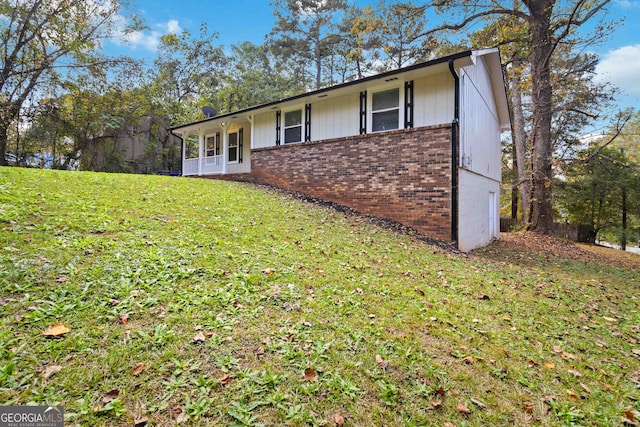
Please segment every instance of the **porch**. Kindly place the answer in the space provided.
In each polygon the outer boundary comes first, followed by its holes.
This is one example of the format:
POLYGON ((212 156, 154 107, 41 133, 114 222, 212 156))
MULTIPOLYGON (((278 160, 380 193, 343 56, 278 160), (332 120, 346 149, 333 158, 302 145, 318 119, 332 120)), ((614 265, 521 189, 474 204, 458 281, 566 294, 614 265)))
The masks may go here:
POLYGON ((198 123, 197 126, 186 128, 178 133, 183 142, 182 153, 182 176, 201 176, 205 175, 247 173, 251 171, 250 160, 250 150, 253 131, 250 118, 236 122, 213 122, 198 123))

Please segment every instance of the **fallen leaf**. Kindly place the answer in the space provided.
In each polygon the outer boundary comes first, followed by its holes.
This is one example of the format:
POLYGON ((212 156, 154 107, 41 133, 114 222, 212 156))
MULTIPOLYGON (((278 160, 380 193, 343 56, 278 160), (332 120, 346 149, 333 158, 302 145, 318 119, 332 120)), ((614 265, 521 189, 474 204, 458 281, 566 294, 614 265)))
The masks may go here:
POLYGON ((547 367, 549 369, 553 369, 555 368, 555 364, 554 363, 550 361, 545 361, 547 362, 544 362, 545 367, 547 367))
POLYGON ((117 389, 112 389, 106 393, 102 399, 102 402, 106 404, 117 398, 119 395, 119 390, 117 389))
POLYGON ((471 364, 470 365, 474 363, 474 359, 471 355, 466 357, 462 360, 467 364, 471 364))
POLYGON ((177 425, 185 422, 189 420, 189 417, 187 413, 183 411, 177 415, 175 420, 177 425))
POLYGON ((221 383, 221 385, 227 385, 230 379, 230 375, 227 373, 223 373, 220 379, 221 383))
POLYGON ((572 375, 579 378, 580 377, 582 377, 582 374, 579 372, 575 370, 569 369, 567 372, 572 375))
POLYGON ((59 283, 64 283, 68 281, 69 280, 67 276, 63 275, 59 277, 56 281, 59 283))
POLYGON ((304 372, 304 375, 306 380, 314 382, 318 380, 318 375, 315 371, 311 366, 309 362, 304 372))
POLYGON ((456 427, 455 424, 454 424, 450 422, 445 422, 443 426, 446 427, 456 427))
POLYGON ((142 362, 139 362, 135 364, 134 368, 131 373, 132 373, 132 375, 136 376, 142 373, 146 368, 146 364, 142 362))
POLYGON ((118 318, 121 324, 127 324, 129 319, 129 318, 128 314, 119 314, 118 318))
POLYGON ((46 380, 57 373, 62 370, 62 366, 57 365, 53 365, 51 366, 47 366, 45 369, 43 376, 46 380))
POLYGON ((575 360, 576 358, 576 356, 570 353, 563 351, 561 353, 561 357, 565 360, 575 360))
POLYGON ((635 417, 634 413, 628 410, 624 412, 626 413, 625 414, 626 418, 632 421, 635 421, 635 417))
POLYGON ((466 407, 463 403, 458 403, 457 407, 456 407, 459 412, 463 414, 471 414, 471 410, 466 407))
POLYGON ((274 272, 274 270, 270 268, 268 268, 262 271, 268 276, 272 276, 273 272, 274 272))
POLYGON ((566 391, 567 396, 572 399, 575 400, 579 400, 580 398, 581 397, 572 390, 568 389, 566 391))
POLYGON ((202 332, 197 333, 192 339, 192 342, 195 343, 204 342, 206 338, 202 332))
POLYGON ((134 420, 134 427, 140 427, 145 426, 148 421, 148 417, 144 416, 140 416, 142 417, 136 417, 134 420))
POLYGON ((333 417, 335 424, 340 426, 344 425, 344 418, 341 414, 337 413, 333 415, 333 417))
POLYGON ((525 412, 528 413, 533 413, 534 409, 534 403, 529 401, 525 402, 524 401, 523 407, 525 412))
POLYGON ((431 401, 430 403, 433 408, 438 409, 442 407, 442 401, 431 401))
POLYGON ((586 385, 582 383, 580 383, 580 385, 585 392, 590 393, 591 393, 591 389, 586 385))
POLYGON ((265 354, 265 349, 262 347, 259 347, 253 351, 256 356, 260 356, 265 354))
POLYGON ((383 359, 379 354, 376 354, 375 359, 376 363, 383 369, 384 369, 388 366, 388 362, 384 360, 383 359))
POLYGON ((48 327, 42 334, 43 336, 58 338, 69 332, 71 330, 62 323, 57 323, 48 327))
POLYGON ((445 391, 443 387, 442 386, 436 391, 439 395, 443 396, 445 395, 445 391))

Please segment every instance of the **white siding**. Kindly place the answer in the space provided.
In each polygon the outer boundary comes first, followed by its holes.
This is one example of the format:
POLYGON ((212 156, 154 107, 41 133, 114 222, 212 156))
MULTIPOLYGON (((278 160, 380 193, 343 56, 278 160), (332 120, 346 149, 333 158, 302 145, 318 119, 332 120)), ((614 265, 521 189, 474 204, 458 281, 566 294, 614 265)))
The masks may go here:
POLYGON ((500 182, 465 170, 459 169, 459 204, 458 227, 458 247, 461 251, 466 252, 487 245, 494 238, 499 238, 499 204, 500 182), (490 193, 494 193, 493 207, 490 193))
POLYGON ((499 181, 501 180, 501 160, 500 126, 490 78, 484 59, 479 58, 474 66, 465 67, 460 73, 461 93, 461 117, 460 164, 464 168, 499 181))
POLYGON ((359 91, 355 93, 343 96, 316 102, 312 104, 311 117, 311 140, 315 141, 355 135, 359 134, 359 91))
POLYGON ((276 114, 275 110, 271 112, 256 115, 254 119, 254 135, 253 148, 260 148, 272 146, 275 146, 276 136, 276 114))
POLYGON ((452 122, 454 117, 454 83, 453 76, 448 72, 414 80, 414 127, 417 127, 442 124, 452 122))

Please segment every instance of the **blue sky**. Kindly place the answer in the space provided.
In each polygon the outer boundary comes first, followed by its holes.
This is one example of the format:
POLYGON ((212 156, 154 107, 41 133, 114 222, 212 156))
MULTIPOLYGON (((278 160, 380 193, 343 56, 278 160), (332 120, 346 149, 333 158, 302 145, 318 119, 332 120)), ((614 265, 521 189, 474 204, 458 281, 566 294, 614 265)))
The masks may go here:
MULTIPOLYGON (((108 43, 104 48, 110 53, 123 54, 152 61, 155 56, 160 37, 165 34, 187 29, 197 36, 202 22, 207 22, 210 31, 219 33, 219 42, 226 47, 246 40, 258 44, 262 43, 274 24, 273 10, 268 0, 136 0, 136 10, 149 28, 130 37, 128 44, 108 43)), ((607 17, 625 20, 603 45, 592 47, 592 51, 600 54, 601 62, 598 67, 598 79, 611 82, 622 90, 618 103, 623 107, 633 107, 640 110, 640 0, 613 0, 609 7, 607 17)), ((377 0, 356 0, 359 5, 376 4, 377 0)))

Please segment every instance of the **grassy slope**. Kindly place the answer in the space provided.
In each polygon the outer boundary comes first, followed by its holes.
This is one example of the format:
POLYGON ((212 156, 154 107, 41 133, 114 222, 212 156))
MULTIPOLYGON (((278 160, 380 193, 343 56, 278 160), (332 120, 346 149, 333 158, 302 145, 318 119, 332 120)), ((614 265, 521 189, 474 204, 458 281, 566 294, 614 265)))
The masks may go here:
POLYGON ((553 252, 522 252, 498 245, 470 256, 446 253, 407 236, 394 234, 362 220, 269 191, 235 183, 162 177, 78 173, 0 168, 0 404, 63 404, 69 417, 68 425, 127 425, 146 417, 149 425, 240 425, 331 425, 385 426, 444 425, 616 425, 639 409, 640 354, 640 318, 637 295, 640 282, 640 262, 633 258, 623 267, 594 258, 555 258, 553 252), (50 339, 41 333, 59 321, 71 329, 62 338, 50 339))

